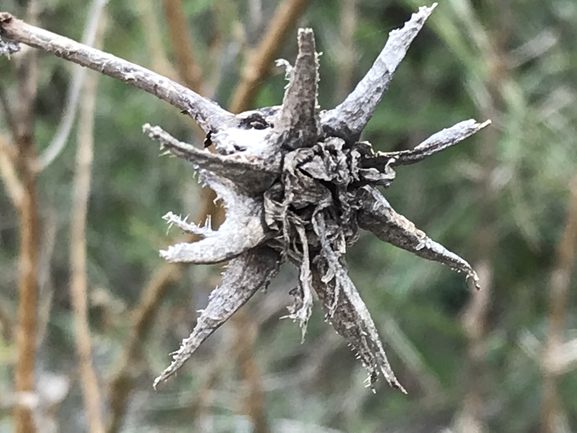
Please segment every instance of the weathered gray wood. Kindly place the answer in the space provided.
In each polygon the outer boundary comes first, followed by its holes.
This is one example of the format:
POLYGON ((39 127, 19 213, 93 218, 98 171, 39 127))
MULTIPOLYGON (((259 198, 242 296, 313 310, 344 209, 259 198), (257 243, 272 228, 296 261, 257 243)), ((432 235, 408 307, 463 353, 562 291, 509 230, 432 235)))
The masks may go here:
POLYGON ((167 78, 142 67, 110 54, 82 44, 70 39, 25 23, 6 12, 0 12, 0 38, 6 42, 10 42, 12 47, 11 52, 14 52, 14 43, 22 43, 51 53, 57 56, 112 77, 152 94, 185 112, 195 119, 206 132, 220 129, 226 126, 233 117, 232 114, 223 109, 214 102, 167 78))

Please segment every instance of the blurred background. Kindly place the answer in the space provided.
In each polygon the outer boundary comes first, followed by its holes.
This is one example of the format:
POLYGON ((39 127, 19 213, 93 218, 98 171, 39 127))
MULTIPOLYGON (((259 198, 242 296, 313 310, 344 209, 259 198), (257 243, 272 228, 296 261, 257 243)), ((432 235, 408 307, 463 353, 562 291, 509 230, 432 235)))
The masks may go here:
MULTIPOLYGON (((154 392, 151 381, 170 363, 169 355, 190 332, 220 274, 220 267, 165 265, 157 251, 183 238, 176 228, 169 231, 161 217, 169 210, 201 221, 210 213, 215 224, 222 218, 209 191, 201 190, 186 162, 159 156, 159 147, 140 132, 143 123, 158 124, 179 138, 201 146, 202 138, 191 120, 166 103, 121 82, 83 70, 55 56, 22 47, 22 52, 0 62, 0 432, 307 432, 508 433, 577 431, 577 280, 573 271, 577 232, 577 5, 573 0, 441 0, 401 64, 363 137, 379 150, 408 150, 436 131, 465 119, 492 120, 492 125, 462 143, 415 166, 398 168, 397 178, 385 194, 390 203, 432 237, 471 262, 481 277, 482 292, 470 293, 462 276, 364 234, 348 254, 350 272, 380 331, 392 365, 408 392, 406 396, 380 382, 375 394, 365 387, 366 372, 316 306, 303 345, 298 326, 284 319, 297 271, 287 265, 265 293, 258 293, 233 319, 210 337, 174 378, 154 392)), ((296 28, 313 27, 320 56, 320 106, 328 109, 342 101, 372 64, 392 30, 402 26, 423 0, 237 0, 142 0, 77 2, 73 0, 2 0, 1 9, 54 32, 86 42, 183 83, 234 111, 281 104, 285 74, 274 66, 275 58, 296 59, 296 28)))

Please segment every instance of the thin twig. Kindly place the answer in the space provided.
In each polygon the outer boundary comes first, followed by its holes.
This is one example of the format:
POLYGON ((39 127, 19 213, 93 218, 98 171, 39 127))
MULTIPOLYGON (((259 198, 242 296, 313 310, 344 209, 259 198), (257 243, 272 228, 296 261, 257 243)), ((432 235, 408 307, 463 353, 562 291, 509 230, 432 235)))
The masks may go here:
POLYGON ((264 400, 262 386, 262 380, 258 365, 255 359, 253 351, 253 345, 256 338, 256 331, 254 322, 247 315, 246 310, 242 309, 234 315, 232 319, 235 325, 237 334, 234 345, 234 350, 242 379, 247 388, 246 394, 241 397, 243 413, 251 420, 253 433, 267 433, 271 431, 267 421, 264 406, 264 400))
MULTIPOLYGON (((55 134, 50 143, 38 158, 38 171, 41 171, 49 165, 60 155, 64 148, 69 136, 76 115, 80 93, 86 74, 87 70, 81 66, 73 66, 73 73, 66 99, 65 105, 59 126, 55 134)), ((83 44, 90 46, 94 44, 98 23, 104 7, 108 0, 93 0, 89 11, 86 25, 82 39, 83 44)))
POLYGON ((412 15, 411 20, 407 22, 403 28, 394 30, 390 33, 386 44, 371 68, 355 88, 340 105, 322 115, 322 125, 334 134, 358 137, 372 116, 377 105, 380 101, 397 67, 403 58, 410 45, 438 3, 434 3, 431 7, 421 7, 418 12, 412 15))
MULTIPOLYGON (((87 292, 86 237, 86 225, 91 179, 94 137, 94 115, 98 77, 94 71, 86 75, 84 86, 83 97, 80 102, 80 109, 77 142, 77 148, 71 218, 71 235, 70 250, 71 270, 70 293, 73 310, 75 333, 75 338, 81 386, 83 393, 85 411, 90 433, 104 433, 104 428, 100 410, 100 393, 97 379, 92 363, 90 330, 88 320, 87 292)), ((96 24, 97 29, 94 36, 94 45, 99 48, 102 44, 106 19, 105 13, 101 13, 96 24)))
POLYGON ((558 431, 557 425, 558 411, 557 378, 559 374, 559 370, 556 366, 563 342, 563 326, 565 319, 570 279, 575 263, 575 256, 577 245, 577 176, 575 176, 570 185, 570 198, 564 230, 557 249, 557 260, 551 275, 550 289, 549 323, 547 337, 544 348, 542 362, 542 376, 543 374, 541 405, 541 432, 546 433, 554 433, 558 431))
POLYGON ((163 0, 163 5, 173 49, 175 53, 178 70, 180 76, 191 90, 204 94, 202 87, 202 78, 201 69, 196 61, 195 63, 193 47, 189 37, 185 14, 181 0, 163 0))
POLYGON ((9 103, 6 95, 5 88, 0 80, 0 104, 3 108, 6 124, 9 130, 13 140, 15 140, 17 135, 17 131, 16 122, 14 117, 14 113, 12 112, 12 108, 9 103))
MULTIPOLYGON (((142 23, 143 32, 147 47, 150 54, 150 61, 151 69, 175 81, 182 82, 177 72, 169 60, 164 49, 159 23, 159 15, 156 9, 156 2, 153 0, 135 0, 133 4, 138 8, 142 23)), ((197 89, 190 88, 195 91, 197 89)))
POLYGON ((350 92, 352 86, 352 82, 355 64, 355 55, 354 36, 356 29, 358 17, 358 0, 345 0, 341 2, 340 27, 340 49, 336 52, 338 67, 337 76, 335 82, 335 97, 339 102, 345 99, 350 92))
POLYGON ((49 201, 44 196, 42 213, 41 236, 39 243, 38 300, 37 329, 37 342, 38 346, 42 345, 50 319, 51 311, 53 305, 54 295, 54 286, 52 280, 51 265, 55 247, 58 228, 58 224, 56 212, 53 203, 49 201))
POLYGON ((288 35, 294 28, 298 19, 307 7, 309 0, 284 0, 276 9, 269 23, 265 34, 254 51, 247 56, 247 60, 244 68, 241 74, 242 80, 237 87, 232 97, 228 108, 231 113, 238 113, 244 111, 250 108, 260 86, 260 82, 267 76, 275 56, 281 46, 281 42, 285 40, 288 35))
POLYGON ((142 67, 117 57, 40 28, 28 24, 15 18, 10 13, 0 12, 0 30, 3 37, 49 52, 70 61, 97 71, 143 90, 167 102, 193 117, 206 133, 227 127, 232 117, 230 113, 220 107, 215 103, 199 95, 193 91, 169 79, 142 67))

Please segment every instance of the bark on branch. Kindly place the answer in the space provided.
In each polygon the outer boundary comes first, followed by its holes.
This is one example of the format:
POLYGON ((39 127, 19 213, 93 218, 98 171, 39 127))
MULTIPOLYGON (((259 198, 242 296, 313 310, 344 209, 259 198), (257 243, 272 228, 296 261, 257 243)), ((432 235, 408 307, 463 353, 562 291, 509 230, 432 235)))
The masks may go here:
POLYGON ((191 116, 207 132, 216 131, 227 126, 233 116, 214 102, 171 80, 147 69, 105 52, 79 43, 70 39, 28 24, 6 12, 0 12, 0 37, 16 43, 23 43, 32 47, 41 49, 50 53, 117 79, 147 92, 165 101, 191 116))

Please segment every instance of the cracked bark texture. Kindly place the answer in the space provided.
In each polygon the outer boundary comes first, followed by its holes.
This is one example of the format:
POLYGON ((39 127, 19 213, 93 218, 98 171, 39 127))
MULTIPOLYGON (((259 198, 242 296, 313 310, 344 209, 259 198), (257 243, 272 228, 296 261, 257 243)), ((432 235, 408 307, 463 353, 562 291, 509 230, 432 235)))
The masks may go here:
POLYGON ((283 262, 292 262, 299 270, 298 286, 290 292, 295 299, 288 316, 300 324, 304 337, 315 294, 323 307, 326 319, 348 343, 369 372, 369 384, 372 388, 380 375, 394 388, 405 391, 393 373, 370 313, 348 275, 345 257, 346 249, 358 239, 360 229, 370 231, 382 240, 424 258, 442 263, 465 275, 477 287, 478 276, 466 261, 431 239, 406 218, 394 211, 377 187, 388 187, 395 178, 394 167, 416 163, 461 141, 486 126, 489 122, 464 121, 435 134, 414 149, 398 152, 374 152, 370 143, 358 141, 362 132, 382 97, 398 65, 434 7, 421 7, 402 28, 391 32, 384 48, 371 68, 353 91, 334 109, 323 111, 317 106, 318 62, 313 31, 301 28, 298 33, 299 52, 293 68, 284 60, 289 81, 281 106, 263 108, 234 115, 188 89, 143 68, 45 31, 32 31, 29 26, 5 13, 0 14, 2 48, 7 55, 14 51, 11 40, 38 47, 136 86, 167 101, 195 119, 207 134, 206 141, 214 144, 215 154, 179 141, 157 126, 144 125, 143 131, 169 152, 190 162, 200 182, 209 185, 224 203, 227 219, 217 231, 190 223, 171 212, 164 216, 168 223, 202 238, 197 242, 177 244, 160 253, 168 262, 218 263, 230 260, 221 284, 211 294, 207 307, 201 311, 196 327, 173 355, 173 362, 154 382, 155 386, 173 375, 204 341, 261 288, 266 287, 283 262))

